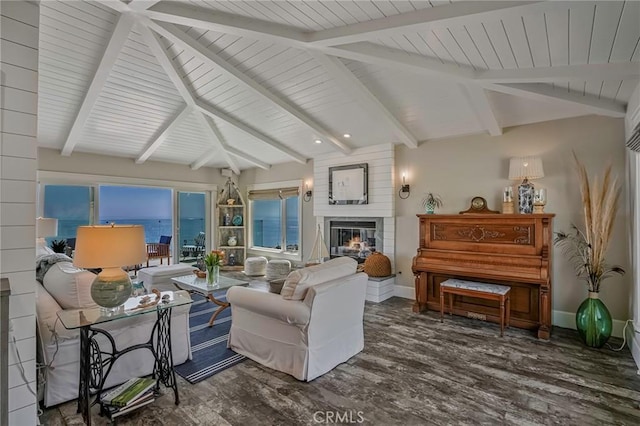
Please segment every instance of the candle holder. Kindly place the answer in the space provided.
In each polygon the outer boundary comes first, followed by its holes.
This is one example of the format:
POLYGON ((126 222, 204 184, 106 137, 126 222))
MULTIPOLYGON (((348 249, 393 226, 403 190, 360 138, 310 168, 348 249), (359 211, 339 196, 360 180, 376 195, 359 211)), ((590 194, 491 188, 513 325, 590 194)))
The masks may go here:
POLYGON ((502 213, 504 214, 514 214, 513 191, 513 186, 508 186, 503 189, 502 198, 503 198, 502 213))
POLYGON ((533 205, 533 214, 539 214, 544 213, 544 207, 547 202, 546 188, 534 188, 533 205))

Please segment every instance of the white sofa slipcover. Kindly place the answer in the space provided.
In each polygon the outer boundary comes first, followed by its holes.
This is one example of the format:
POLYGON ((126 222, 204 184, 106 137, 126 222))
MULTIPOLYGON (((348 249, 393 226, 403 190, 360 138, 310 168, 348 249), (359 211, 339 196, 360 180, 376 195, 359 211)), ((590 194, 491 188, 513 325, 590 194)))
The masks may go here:
MULTIPOLYGON (((44 405, 48 407, 78 398, 78 391, 80 346, 79 330, 66 330, 58 319, 57 312, 63 309, 40 283, 36 281, 36 305, 38 340, 38 361, 53 368, 45 368, 44 405), (54 329, 58 336, 57 343, 53 335, 54 329)), ((135 344, 148 341, 156 318, 154 312, 101 324, 100 328, 104 329, 112 334, 119 349, 135 344)), ((154 359, 149 350, 141 349, 126 354, 117 360, 105 384, 105 389, 124 382, 132 377, 143 376, 153 373, 154 359)), ((188 319, 190 304, 173 308, 171 322, 172 349, 174 365, 179 365, 191 358, 191 349, 188 319)), ((100 346, 106 349, 110 347, 104 336, 100 336, 100 346)))
POLYGON ((231 303, 232 322, 227 345, 235 351, 271 368, 287 373, 300 380, 310 381, 336 367, 364 349, 363 316, 368 276, 363 273, 353 273, 343 277, 316 284, 309 288, 304 300, 285 300, 280 295, 246 287, 231 287, 227 294, 227 300, 231 303))

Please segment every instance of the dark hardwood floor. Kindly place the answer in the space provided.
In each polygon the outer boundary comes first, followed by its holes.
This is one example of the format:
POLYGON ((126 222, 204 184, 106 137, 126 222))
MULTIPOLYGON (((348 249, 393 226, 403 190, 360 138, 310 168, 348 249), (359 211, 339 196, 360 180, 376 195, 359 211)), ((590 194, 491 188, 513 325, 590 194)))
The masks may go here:
MULTIPOLYGON (((497 325, 459 317, 447 318, 440 324, 438 313, 415 314, 411 312, 411 301, 394 298, 380 304, 367 304, 365 311, 365 348, 362 353, 311 383, 304 383, 248 360, 193 386, 179 378, 181 405, 174 406, 169 391, 153 404, 121 419, 119 425, 260 425, 331 424, 330 419, 339 424, 402 425, 485 424, 532 425, 536 424, 589 425, 640 425, 640 378, 628 348, 618 352, 588 349, 582 345, 575 331, 555 328, 550 341, 538 341, 530 332, 510 328, 501 339, 497 325)), ((83 424, 72 402, 45 411, 42 421, 48 425, 70 425, 83 424)), ((93 423, 99 425, 108 424, 94 408, 93 423)))

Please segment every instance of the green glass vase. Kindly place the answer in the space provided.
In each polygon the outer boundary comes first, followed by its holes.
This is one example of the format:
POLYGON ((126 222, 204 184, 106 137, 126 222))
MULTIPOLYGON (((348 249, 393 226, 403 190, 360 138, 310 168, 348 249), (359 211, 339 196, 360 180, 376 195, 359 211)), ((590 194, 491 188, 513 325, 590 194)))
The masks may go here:
POLYGON ((604 303, 600 300, 598 292, 590 292, 589 297, 582 302, 576 314, 576 326, 581 339, 588 347, 599 348, 603 347, 610 337, 612 332, 612 319, 609 311, 604 303))

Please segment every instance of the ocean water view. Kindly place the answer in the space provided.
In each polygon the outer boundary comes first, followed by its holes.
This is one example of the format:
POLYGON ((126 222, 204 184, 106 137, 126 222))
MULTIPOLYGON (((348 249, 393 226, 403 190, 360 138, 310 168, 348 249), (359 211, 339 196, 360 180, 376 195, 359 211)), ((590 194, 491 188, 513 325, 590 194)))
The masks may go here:
MULTIPOLYGON (((100 224, 107 224, 113 222, 119 225, 131 224, 134 225, 142 225, 145 230, 145 241, 148 243, 159 242, 161 235, 173 235, 172 219, 101 219, 100 224)), ((194 244, 194 240, 200 232, 205 232, 205 223, 204 218, 182 218, 180 221, 180 246, 187 244, 194 244)), ((72 238, 76 236, 77 226, 88 225, 87 220, 72 220, 58 219, 58 236, 50 239, 61 239, 72 238)))

